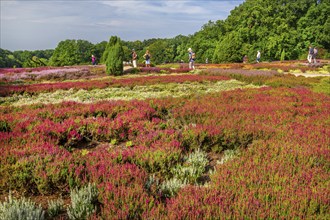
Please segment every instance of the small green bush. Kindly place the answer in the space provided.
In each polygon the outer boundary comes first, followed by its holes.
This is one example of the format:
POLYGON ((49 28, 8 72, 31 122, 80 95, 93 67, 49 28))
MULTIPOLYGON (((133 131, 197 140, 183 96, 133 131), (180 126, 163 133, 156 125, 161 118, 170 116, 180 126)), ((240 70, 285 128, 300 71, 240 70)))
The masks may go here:
POLYGON ((319 83, 314 83, 313 86, 313 91, 316 92, 324 93, 328 95, 330 95, 330 78, 328 77, 323 77, 325 78, 321 79, 319 83))
POLYGON ((95 185, 89 183, 88 185, 84 187, 79 190, 77 188, 71 191, 71 204, 72 205, 67 208, 67 213, 69 217, 69 219, 86 219, 92 214, 96 211, 96 206, 95 204, 97 203, 98 191, 95 185))
POLYGON ((187 184, 181 180, 180 180, 176 178, 172 178, 172 179, 164 181, 161 185, 160 188, 161 193, 163 197, 168 198, 175 196, 180 188, 184 187, 187 184))
POLYGON ((53 218, 54 217, 58 216, 60 214, 65 211, 64 206, 64 202, 60 197, 60 199, 48 201, 48 215, 53 218))
POLYGON ((171 197, 175 196, 179 189, 183 187, 188 184, 196 184, 198 179, 205 172, 205 168, 209 162, 206 153, 198 149, 194 152, 185 157, 182 165, 180 164, 173 168, 171 171, 173 175, 173 178, 165 181, 160 185, 160 190, 163 197, 171 197))
POLYGON ((224 164, 224 163, 233 159, 239 156, 240 154, 239 150, 234 150, 228 149, 230 150, 225 150, 223 155, 220 161, 217 161, 217 164, 224 164))
POLYGON ((0 204, 0 219, 3 220, 41 220, 45 219, 44 215, 44 211, 42 209, 41 205, 37 206, 36 208, 35 203, 23 197, 23 198, 18 199, 12 198, 12 196, 10 192, 8 199, 0 204))
POLYGON ((175 167, 172 171, 173 175, 180 180, 184 181, 182 182, 196 183, 198 178, 204 173, 206 165, 207 165, 209 161, 208 161, 206 153, 198 149, 194 152, 190 154, 186 157, 184 162, 183 165, 179 165, 175 167))
POLYGON ((11 130, 9 123, 6 121, 0 120, 0 132, 10 132, 11 130))

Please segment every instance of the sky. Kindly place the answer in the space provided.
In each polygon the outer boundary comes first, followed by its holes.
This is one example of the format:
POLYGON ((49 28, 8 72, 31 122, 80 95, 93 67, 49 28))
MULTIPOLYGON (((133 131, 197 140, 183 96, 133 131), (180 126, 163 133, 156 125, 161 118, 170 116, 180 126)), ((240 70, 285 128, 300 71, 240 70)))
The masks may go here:
POLYGON ((65 0, 0 0, 0 16, 1 20, 0 27, 0 48, 12 51, 21 50, 34 50, 55 49, 59 42, 67 39, 86 40, 94 44, 104 41, 108 41, 111 36, 117 36, 126 41, 146 40, 153 38, 172 38, 178 35, 189 35, 201 30, 202 26, 210 21, 225 20, 233 9, 245 0, 65 0))

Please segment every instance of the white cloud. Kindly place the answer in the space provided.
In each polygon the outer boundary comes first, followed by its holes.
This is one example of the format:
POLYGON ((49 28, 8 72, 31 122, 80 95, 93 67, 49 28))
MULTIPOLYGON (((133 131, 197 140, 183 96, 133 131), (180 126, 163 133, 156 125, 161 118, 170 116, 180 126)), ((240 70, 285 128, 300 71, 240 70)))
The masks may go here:
POLYGON ((163 0, 101 0, 87 1, 71 0, 65 1, 53 0, 25 0, 15 1, 1 0, 1 36, 0 47, 8 50, 28 49, 30 50, 52 48, 60 41, 68 38, 72 38, 88 40, 94 43, 106 40, 112 35, 116 35, 126 40, 141 40, 156 37, 173 37, 180 34, 185 35, 192 34, 200 30, 202 26, 210 20, 225 19, 233 8, 239 5, 243 0, 234 1, 208 0, 163 0), (50 46, 43 48, 48 42, 50 46), (41 41, 45 43, 40 44, 41 41))
POLYGON ((196 14, 200 14, 207 13, 204 7, 191 4, 195 1, 170 1, 166 0, 162 1, 140 1, 134 0, 128 1, 122 0, 124 1, 102 1, 102 4, 109 6, 117 12, 121 13, 145 15, 149 13, 158 14, 156 13, 163 14, 191 14, 189 15, 196 14))

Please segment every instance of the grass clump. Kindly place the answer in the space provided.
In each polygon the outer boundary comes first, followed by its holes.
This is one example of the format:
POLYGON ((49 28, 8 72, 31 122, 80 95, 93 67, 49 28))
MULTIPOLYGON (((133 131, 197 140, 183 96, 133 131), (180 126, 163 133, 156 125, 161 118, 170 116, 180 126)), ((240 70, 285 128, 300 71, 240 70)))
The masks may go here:
POLYGON ((64 201, 60 198, 56 200, 54 200, 48 201, 48 213, 49 217, 53 218, 57 216, 65 211, 64 206, 64 201))
POLYGON ((201 150, 197 150, 184 158, 183 164, 180 164, 173 168, 171 171, 174 177, 165 181, 160 185, 160 190, 164 198, 165 197, 171 197, 175 196, 179 189, 183 187, 188 184, 198 184, 198 180, 202 175, 205 171, 206 167, 209 162, 207 158, 207 154, 201 150))
POLYGON ((328 95, 330 95, 330 77, 326 77, 322 79, 321 79, 319 83, 317 83, 313 84, 313 91, 316 92, 324 93, 328 95))
POLYGON ((35 204, 35 203, 28 199, 24 198, 16 199, 12 197, 12 196, 10 192, 8 199, 0 204, 0 219, 3 220, 41 220, 45 219, 45 214, 40 204, 37 208, 35 204))
POLYGON ((97 196, 98 198, 98 191, 95 185, 89 183, 88 185, 80 189, 75 189, 71 191, 71 204, 72 205, 67 208, 67 213, 69 217, 69 219, 86 219, 92 214, 97 211, 96 210, 96 204, 98 201, 97 196))

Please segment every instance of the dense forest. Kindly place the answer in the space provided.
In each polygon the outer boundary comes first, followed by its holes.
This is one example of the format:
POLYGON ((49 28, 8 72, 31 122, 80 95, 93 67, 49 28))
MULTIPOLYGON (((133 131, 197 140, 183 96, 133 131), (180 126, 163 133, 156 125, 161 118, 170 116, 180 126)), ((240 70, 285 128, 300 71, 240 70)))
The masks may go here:
MULTIPOLYGON (((171 62, 187 61, 187 50, 190 46, 195 51, 197 62, 203 62, 207 59, 209 63, 233 62, 241 62, 244 55, 251 57, 250 61, 254 61, 257 51, 261 51, 263 61, 302 59, 306 59, 308 46, 312 45, 318 48, 320 58, 330 58, 330 19, 328 15, 330 10, 330 0, 246 0, 245 2, 233 9, 226 20, 210 21, 201 28, 201 30, 192 35, 186 36, 179 35, 170 39, 150 39, 142 41, 123 41, 124 60, 129 61, 131 56, 131 50, 134 48, 138 55, 139 62, 143 62, 143 55, 146 49, 149 49, 152 55, 152 63, 157 64, 171 62)), ((65 40, 60 42, 54 50, 20 51, 11 52, 0 48, 0 67, 26 67, 51 66, 60 66, 82 64, 88 64, 93 53, 98 59, 98 63, 105 63, 103 55, 108 41, 93 44, 85 40, 65 40)))

